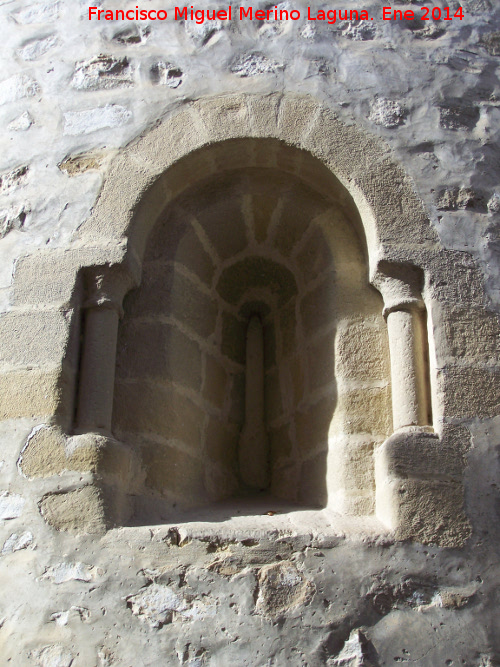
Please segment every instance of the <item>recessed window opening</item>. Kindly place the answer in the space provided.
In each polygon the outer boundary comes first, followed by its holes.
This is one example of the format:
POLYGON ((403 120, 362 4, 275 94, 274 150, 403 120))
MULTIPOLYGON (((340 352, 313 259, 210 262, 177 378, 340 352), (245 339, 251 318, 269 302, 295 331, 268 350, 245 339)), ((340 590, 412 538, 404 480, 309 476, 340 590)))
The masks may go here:
MULTIPOLYGON (((391 431, 390 384, 387 337, 380 294, 369 285, 364 242, 341 200, 311 186, 305 179, 274 166, 227 169, 199 181, 178 194, 157 218, 146 244, 141 285, 126 297, 119 331, 113 419, 113 435, 133 448, 140 457, 144 491, 137 502, 136 522, 144 522, 179 511, 218 502, 254 502, 257 515, 265 507, 313 508, 330 507, 342 512, 371 514, 374 506, 373 450, 391 431)), ((297 170, 310 168, 297 150, 297 170)))

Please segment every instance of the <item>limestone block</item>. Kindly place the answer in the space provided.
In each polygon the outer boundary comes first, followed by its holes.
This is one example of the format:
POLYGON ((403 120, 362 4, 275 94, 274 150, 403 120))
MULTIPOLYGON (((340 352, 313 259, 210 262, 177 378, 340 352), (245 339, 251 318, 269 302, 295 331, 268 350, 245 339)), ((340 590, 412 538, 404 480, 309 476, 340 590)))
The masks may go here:
POLYGON ((306 459, 302 463, 300 475, 300 486, 298 494, 298 500, 309 506, 322 507, 326 506, 328 498, 326 474, 327 460, 327 452, 323 451, 310 458, 306 459))
POLYGON ((494 367, 469 367, 448 365, 438 370, 437 379, 445 416, 454 418, 493 417, 498 414, 500 402, 500 371, 494 367))
POLYGON ((25 305, 42 303, 46 304, 58 302, 69 302, 75 290, 77 269, 72 263, 63 262, 58 254, 51 255, 44 253, 21 258, 16 264, 13 287, 13 304, 18 305, 25 305))
POLYGON ((165 495, 179 499, 179 502, 184 502, 188 504, 202 504, 207 498, 205 488, 205 475, 203 462, 200 458, 196 458, 175 447, 164 444, 152 443, 142 443, 141 450, 143 462, 146 469, 146 485, 153 490, 165 495))
POLYGON ((311 129, 301 140, 302 147, 308 150, 331 166, 334 173, 341 178, 345 175, 355 173, 359 171, 370 171, 376 163, 386 155, 388 149, 379 139, 363 133, 356 126, 348 126, 339 121, 333 112, 322 107, 315 116, 315 121, 311 129))
POLYGON ((89 60, 77 63, 73 77, 70 86, 78 90, 104 90, 133 85, 133 69, 130 64, 130 61, 126 57, 119 59, 109 55, 100 54, 89 60))
POLYGON ((201 439, 201 430, 205 417, 204 411, 185 396, 171 386, 145 381, 116 381, 115 390, 113 428, 120 432, 151 434, 155 434, 167 440, 179 440, 194 451, 200 451, 201 439))
POLYGON ((426 544, 435 544, 442 547, 460 548, 465 544, 471 533, 471 526, 463 510, 463 487, 461 482, 434 480, 425 480, 410 479, 386 481, 382 488, 377 487, 377 516, 394 530, 398 539, 411 539, 426 544))
POLYGON ((433 480, 443 479, 460 481, 464 470, 465 464, 461 448, 457 446, 457 437, 440 439, 436 434, 418 429, 414 430, 409 429, 392 435, 376 450, 377 467, 380 481, 384 477, 402 479, 415 478, 433 480))
POLYGON ((338 389, 338 400, 334 419, 332 423, 331 432, 360 433, 369 433, 379 436, 388 436, 392 429, 391 396, 390 387, 368 387, 350 390, 338 389))
POLYGON ((249 124, 249 114, 246 102, 246 96, 229 96, 221 98, 215 98, 197 101, 193 105, 193 110, 198 114, 211 137, 213 141, 219 141, 229 139, 233 137, 246 136, 249 124))
POLYGON ((278 498, 281 498, 291 502, 298 501, 299 492, 301 481, 301 464, 295 460, 291 459, 287 461, 283 460, 273 465, 271 483, 271 493, 278 498))
POLYGON ((124 258, 123 248, 119 244, 112 247, 102 248, 91 247, 74 250, 62 250, 39 251, 31 255, 22 257, 16 262, 13 286, 13 305, 25 305, 55 304, 60 305, 69 303, 79 287, 77 279, 78 272, 84 267, 105 265, 109 266, 123 262, 124 258))
POLYGON ((26 417, 40 417, 66 413, 66 406, 61 403, 61 391, 60 370, 37 370, 13 371, 0 375, 0 419, 8 419, 26 417))
POLYGON ((437 242, 436 232, 430 223, 421 203, 416 196, 411 182, 400 166, 395 164, 393 160, 386 158, 357 173, 355 177, 356 186, 362 191, 365 199, 380 222, 379 229, 380 238, 384 244, 398 244, 404 240, 405 245, 437 242))
POLYGON ((314 121, 319 117, 321 107, 316 101, 309 97, 303 96, 286 95, 280 100, 278 120, 279 136, 281 139, 292 145, 299 144, 303 137, 314 124, 314 121))
POLYGON ((40 511, 46 522, 52 527, 59 531, 65 531, 76 533, 98 534, 105 532, 108 522, 105 505, 101 492, 93 486, 87 486, 79 489, 62 493, 51 493, 43 497, 39 504, 40 511))
POLYGON ((335 406, 335 398, 328 396, 309 406, 304 407, 297 411, 295 417, 297 445, 302 456, 306 457, 312 452, 318 449, 327 449, 328 437, 328 433, 335 406))
POLYGON ((195 150, 201 148, 208 138, 206 129, 198 114, 190 105, 166 120, 129 147, 127 152, 130 157, 135 158, 148 165, 156 175, 160 175, 177 160, 195 150))
POLYGON ((323 328, 329 328, 333 326, 336 310, 334 306, 338 291, 332 275, 327 275, 322 282, 309 292, 305 294, 301 300, 300 307, 301 319, 306 335, 310 336, 323 328))
POLYGON ((227 312, 223 312, 222 317, 222 326, 221 343, 220 348, 223 355, 240 364, 245 364, 246 344, 246 323, 240 319, 227 312))
POLYGON ((141 287, 128 295, 124 302, 124 309, 127 316, 132 318, 137 317, 166 315, 171 316, 200 336, 206 338, 215 331, 217 311, 216 301, 203 291, 191 280, 170 266, 156 266, 147 265, 144 270, 141 287))
POLYGON ((2 342, 2 350, 0 354, 0 362, 5 368, 26 367, 36 367, 62 364, 63 358, 69 339, 69 325, 70 319, 64 312, 22 312, 16 311, 4 314, 0 318, 0 338, 2 342))
POLYGON ((293 441, 290 430, 290 424, 285 425, 280 427, 269 429, 269 439, 271 451, 271 459, 273 467, 276 466, 283 465, 284 462, 292 460, 293 445, 293 441))
POLYGON ((335 372, 337 376, 358 382, 377 381, 387 381, 390 376, 390 369, 389 348, 385 326, 381 318, 379 323, 374 320, 356 321, 345 321, 342 327, 339 327, 335 342, 335 372))
POLYGON ((354 499, 359 496, 369 496, 373 502, 375 487, 375 474, 373 453, 375 444, 372 438, 364 436, 338 436, 329 439, 328 466, 328 484, 333 493, 341 491, 342 495, 354 499))
POLYGON ((219 409, 223 407, 229 387, 228 374, 222 364, 212 355, 206 354, 203 357, 204 371, 204 375, 202 393, 203 397, 219 409))
POLYGON ((237 475, 238 471, 238 453, 239 429, 234 427, 228 427, 225 422, 211 417, 206 428, 205 437, 205 451, 209 464, 205 469, 205 487, 207 492, 212 500, 218 500, 231 496, 238 487, 237 475))
POLYGON ((272 94, 265 96, 248 96, 247 100, 247 104, 249 111, 249 125, 252 133, 258 136, 268 136, 272 137, 277 136, 277 119, 282 98, 280 94, 272 94))
POLYGON ((266 290, 272 298, 276 300, 278 306, 282 306, 297 294, 297 286, 295 278, 291 271, 282 264, 264 257, 254 256, 242 259, 222 271, 217 286, 217 290, 221 297, 231 304, 238 304, 244 297, 247 291, 253 288, 266 290))
POLYGON ((433 309, 434 336, 436 353, 438 364, 443 360, 460 359, 482 363, 496 363, 498 356, 498 342, 500 338, 500 325, 498 317, 495 313, 477 308, 440 308, 437 304, 433 309))
POLYGON ((309 389, 313 391, 317 389, 331 385, 335 382, 335 374, 334 331, 320 337, 313 339, 313 341, 307 344, 307 369, 309 380, 309 389))
POLYGON ((196 217, 211 244, 221 259, 230 259, 245 249, 247 240, 245 225, 240 223, 243 215, 242 208, 242 194, 238 193, 233 196, 231 192, 226 199, 222 183, 222 192, 214 192, 214 186, 208 191, 201 192, 199 199, 196 195, 192 196, 192 203, 197 203, 197 210, 196 217), (205 203, 207 198, 212 201, 205 203))
POLYGON ((429 271, 428 280, 429 293, 437 300, 441 302, 448 302, 449 307, 456 307, 457 303, 465 303, 482 307, 484 299, 483 279, 473 258, 469 253, 447 250, 446 253, 442 252, 433 260, 432 270, 429 271))
POLYGON ((178 206, 170 209, 164 220, 156 224, 148 242, 147 256, 149 260, 174 261, 183 265, 203 282, 207 287, 211 285, 215 269, 213 261, 187 218, 187 214, 178 206))
POLYGON ((305 242, 301 244, 300 249, 296 255, 296 259, 297 265, 302 273, 305 284, 313 280, 331 268, 332 260, 332 253, 330 248, 321 229, 316 226, 309 233, 305 242))
POLYGON ((160 381, 167 380, 199 391, 201 387, 201 377, 202 371, 200 350, 198 344, 190 339, 175 326, 154 321, 145 322, 132 320, 126 320, 120 325, 117 349, 117 359, 116 374, 119 379, 136 378, 147 378, 160 381))
POLYGON ((289 615, 296 607, 301 607, 310 601, 315 590, 314 586, 295 566, 292 562, 284 561, 266 566, 261 568, 258 581, 258 593, 255 608, 256 613, 274 620, 289 615))
POLYGON ((34 432, 29 438, 19 457, 18 466, 23 475, 30 479, 60 474, 67 470, 71 470, 83 472, 95 472, 102 457, 101 443, 79 435, 71 439, 66 436, 56 427, 42 427, 34 432))
POLYGON ((225 466, 235 471, 237 467, 237 453, 239 437, 239 429, 232 425, 228 425, 223 421, 214 417, 210 417, 205 431, 205 450, 208 457, 211 461, 225 466))
MULTIPOLYGON (((328 208, 329 203, 308 187, 295 180, 293 196, 283 197, 279 222, 272 233, 273 242, 277 249, 286 257, 292 254, 293 250, 310 226, 311 220, 323 213, 328 208)), ((314 257, 311 261, 314 263, 314 257)))

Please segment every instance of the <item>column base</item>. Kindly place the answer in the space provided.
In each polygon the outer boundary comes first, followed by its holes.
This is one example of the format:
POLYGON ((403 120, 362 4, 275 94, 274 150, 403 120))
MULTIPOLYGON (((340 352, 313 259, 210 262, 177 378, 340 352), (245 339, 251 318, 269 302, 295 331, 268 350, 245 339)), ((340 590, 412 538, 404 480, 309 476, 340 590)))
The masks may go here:
POLYGON ((464 499, 463 484, 463 464, 453 452, 444 447, 439 437, 425 428, 411 427, 397 432, 385 441, 375 452, 376 514, 381 521, 394 531, 397 538, 402 540, 411 539, 426 544, 434 544, 445 547, 461 547, 470 535, 470 525, 463 508, 464 499))

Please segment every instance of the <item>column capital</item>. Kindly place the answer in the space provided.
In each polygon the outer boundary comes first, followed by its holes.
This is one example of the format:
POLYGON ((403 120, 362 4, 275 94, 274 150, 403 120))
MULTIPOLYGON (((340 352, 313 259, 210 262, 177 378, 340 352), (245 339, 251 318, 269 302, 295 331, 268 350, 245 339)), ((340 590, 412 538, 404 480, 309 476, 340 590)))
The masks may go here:
POLYGON ((385 319, 391 312, 403 310, 412 311, 420 311, 425 309, 421 294, 423 279, 423 272, 417 267, 410 265, 381 262, 378 267, 372 280, 372 284, 379 290, 382 295, 384 302, 383 315, 385 319))
POLYGON ((120 317, 123 315, 122 302, 125 295, 129 290, 133 286, 134 282, 129 273, 121 266, 116 265, 114 266, 103 266, 87 268, 84 272, 85 299, 83 305, 84 308, 112 309, 117 311, 120 317))

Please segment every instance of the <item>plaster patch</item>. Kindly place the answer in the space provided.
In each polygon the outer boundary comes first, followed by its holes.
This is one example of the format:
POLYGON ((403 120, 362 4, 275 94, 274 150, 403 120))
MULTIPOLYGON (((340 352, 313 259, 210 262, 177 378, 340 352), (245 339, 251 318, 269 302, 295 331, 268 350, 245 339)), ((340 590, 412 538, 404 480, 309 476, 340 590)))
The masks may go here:
POLYGON ((71 136, 88 134, 102 129, 119 127, 128 123, 132 118, 132 112, 124 106, 118 105, 106 105, 106 106, 82 111, 66 112, 64 116, 65 121, 64 134, 71 136))
POLYGON ((0 105, 6 104, 12 102, 28 97, 32 97, 39 91, 39 87, 36 81, 27 75, 23 74, 24 75, 16 75, 9 78, 0 83, 0 105))
POLYGON ((79 581, 87 583, 93 581, 97 575, 97 570, 95 567, 87 565, 81 562, 71 563, 63 562, 48 568, 40 578, 40 580, 51 579, 56 584, 61 584, 70 581, 79 581))
POLYGON ((16 518, 20 516, 24 507, 26 501, 22 496, 5 492, 0 495, 0 520, 8 520, 16 518))
POLYGON ((180 593, 175 592, 172 588, 155 583, 144 588, 135 595, 127 597, 127 605, 133 613, 154 628, 158 628, 178 620, 191 621, 214 617, 216 613, 216 601, 204 595, 200 600, 190 596, 183 597, 180 593))
POLYGON ((2 548, 1 554, 5 555, 29 548, 34 549, 36 548, 33 535, 30 531, 26 531, 20 535, 13 533, 5 542, 2 548))
POLYGON ((71 667, 74 659, 70 651, 62 645, 49 645, 37 650, 30 652, 29 657, 35 660, 36 667, 71 667))

